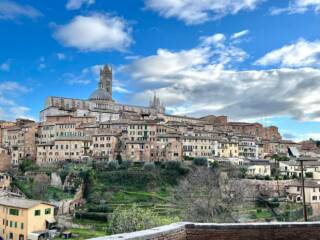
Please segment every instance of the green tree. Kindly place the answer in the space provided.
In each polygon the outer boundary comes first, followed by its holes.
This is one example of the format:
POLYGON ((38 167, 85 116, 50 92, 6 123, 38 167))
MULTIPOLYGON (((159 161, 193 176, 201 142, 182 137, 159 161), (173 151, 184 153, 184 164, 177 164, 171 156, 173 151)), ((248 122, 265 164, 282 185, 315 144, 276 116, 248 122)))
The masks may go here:
POLYGON ((156 168, 154 163, 145 163, 143 167, 143 170, 148 171, 152 171, 156 169, 154 168, 156 168))
POLYGON ((208 165, 208 161, 207 158, 201 157, 197 157, 199 158, 194 158, 193 163, 194 165, 201 166, 206 166, 208 165))
POLYGON ((38 169, 39 168, 35 163, 33 160, 29 159, 24 159, 19 165, 19 170, 24 173, 27 171, 33 171, 38 169))
MULTIPOLYGON (((171 223, 164 220, 149 209, 145 209, 140 208, 134 205, 127 209, 119 208, 115 209, 110 218, 109 223, 110 233, 115 234, 129 232, 144 230, 150 228, 156 227, 161 225, 171 223)), ((172 219, 172 221, 177 221, 177 219, 172 219)))

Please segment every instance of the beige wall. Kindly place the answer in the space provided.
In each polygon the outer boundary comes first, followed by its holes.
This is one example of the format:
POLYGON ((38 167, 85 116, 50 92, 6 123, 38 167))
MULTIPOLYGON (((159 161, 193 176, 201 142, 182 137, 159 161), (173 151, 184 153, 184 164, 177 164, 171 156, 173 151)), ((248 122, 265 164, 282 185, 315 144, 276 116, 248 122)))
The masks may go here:
POLYGON ((21 233, 24 237, 24 240, 28 240, 28 234, 35 231, 41 231, 46 230, 46 220, 50 219, 54 219, 54 207, 50 205, 43 204, 39 204, 39 205, 33 208, 28 209, 16 208, 14 207, 0 206, 0 236, 4 239, 9 239, 9 234, 12 233, 13 235, 13 240, 18 240, 21 233), (19 215, 17 216, 10 214, 10 209, 19 209, 19 215), (35 210, 41 210, 41 216, 35 216, 34 213, 35 210), (50 208, 50 214, 45 214, 45 209, 47 209, 50 208), (9 225, 11 221, 11 226, 9 225))

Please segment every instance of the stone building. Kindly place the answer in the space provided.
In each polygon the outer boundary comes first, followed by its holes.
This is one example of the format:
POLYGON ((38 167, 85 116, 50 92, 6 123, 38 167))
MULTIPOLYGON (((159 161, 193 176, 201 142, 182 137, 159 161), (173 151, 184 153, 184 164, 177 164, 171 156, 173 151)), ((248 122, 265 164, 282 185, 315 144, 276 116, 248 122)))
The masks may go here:
POLYGON ((119 138, 119 134, 113 133, 100 133, 92 135, 92 143, 90 148, 91 152, 91 154, 89 154, 95 158, 105 158, 111 160, 112 160, 116 159, 117 155, 117 150, 119 138))
MULTIPOLYGON (((312 181, 306 181, 305 184, 305 199, 307 204, 320 203, 320 184, 316 182, 312 181)), ((292 202, 296 202, 298 203, 302 202, 302 196, 303 196, 301 183, 300 182, 296 182, 292 184, 287 186, 287 200, 292 202)))
POLYGON ((183 149, 183 155, 187 157, 202 157, 211 158, 213 154, 212 150, 212 138, 203 136, 184 136, 182 137, 183 149))
POLYGON ((62 138, 57 138, 52 142, 45 143, 37 145, 37 164, 40 165, 55 163, 62 162, 68 160, 72 160, 77 161, 84 157, 88 155, 91 144, 91 139, 84 137, 60 137, 62 138))
POLYGON ((25 159, 29 159, 36 160, 36 148, 38 129, 38 123, 30 120, 22 119, 17 119, 15 125, 7 127, 2 129, 2 137, 1 142, 3 147, 8 148, 10 153, 11 153, 12 165, 18 165, 20 160, 25 159))
POLYGON ((105 65, 100 71, 100 80, 97 89, 90 95, 89 99, 86 100, 51 96, 47 98, 44 109, 40 113, 40 121, 42 122, 47 121, 47 116, 70 114, 77 117, 86 116, 94 116, 98 122, 102 122, 110 120, 115 120, 119 119, 122 112, 130 111, 142 114, 156 115, 165 112, 164 106, 160 102, 159 98, 155 96, 151 102, 149 107, 136 106, 117 103, 112 99, 112 83, 113 79, 111 66, 105 65))
POLYGON ((218 149, 217 153, 219 154, 215 155, 222 158, 235 158, 239 157, 239 145, 238 138, 236 137, 232 137, 230 138, 222 138, 218 140, 218 149))
POLYGON ((242 157, 247 158, 251 158, 253 159, 258 157, 258 147, 256 143, 256 139, 255 137, 247 136, 238 136, 239 142, 239 156, 242 157))
POLYGON ((151 148, 150 159, 153 161, 160 161, 160 162, 172 160, 178 161, 182 159, 183 155, 183 150, 181 136, 178 134, 160 134, 157 136, 157 140, 156 144, 152 145, 151 148))
POLYGON ((11 165, 11 155, 9 149, 2 147, 0 147, 0 172, 7 171, 10 169, 11 165))

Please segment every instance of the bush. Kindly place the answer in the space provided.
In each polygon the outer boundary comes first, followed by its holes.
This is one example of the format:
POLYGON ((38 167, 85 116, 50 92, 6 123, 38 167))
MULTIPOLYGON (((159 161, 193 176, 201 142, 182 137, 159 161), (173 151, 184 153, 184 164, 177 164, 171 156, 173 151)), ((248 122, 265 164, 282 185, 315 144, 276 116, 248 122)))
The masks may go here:
POLYGON ((107 165, 108 170, 112 170, 113 171, 118 169, 119 167, 118 161, 112 160, 108 162, 107 165))
POLYGON ((134 204, 131 208, 125 209, 118 208, 114 210, 114 211, 110 218, 109 223, 110 232, 113 234, 138 231, 159 226, 163 224, 160 217, 148 209, 144 209, 140 208, 135 205, 134 204))
POLYGON ((219 167, 219 163, 216 161, 211 162, 209 163, 211 168, 214 169, 220 168, 219 167))
POLYGON ((195 159, 193 157, 185 156, 183 156, 183 159, 187 161, 193 161, 195 159))
POLYGON ((118 154, 116 157, 116 159, 120 165, 121 165, 123 161, 122 158, 121 154, 118 154))
POLYGON ((181 162, 177 161, 167 161, 165 165, 165 168, 169 170, 174 170, 179 171, 179 170, 182 166, 181 162))
POLYGON ((306 177, 307 178, 313 178, 313 173, 311 172, 307 172, 305 173, 306 177))
POLYGON ((288 180, 290 178, 286 175, 284 175, 283 178, 283 180, 288 180))
POLYGON ((29 159, 24 159, 19 165, 19 170, 24 173, 27 171, 34 171, 39 169, 39 165, 38 167, 35 162, 33 160, 29 159))
POLYGON ((143 170, 148 171, 152 171, 156 169, 154 168, 156 168, 154 163, 145 163, 143 167, 143 170))
POLYGON ((208 164, 208 162, 207 158, 201 158, 203 157, 199 158, 201 157, 197 158, 194 158, 193 163, 194 165, 201 166, 207 166, 208 164))
POLYGON ((180 175, 184 175, 188 173, 189 172, 189 168, 188 168, 184 166, 183 165, 180 161, 169 161, 165 163, 165 169, 170 171, 174 171, 178 173, 180 175))
POLYGON ((120 165, 120 169, 129 169, 132 165, 132 161, 126 160, 124 162, 123 160, 121 164, 120 165))
POLYGON ((80 211, 75 213, 75 217, 79 219, 87 219, 101 221, 107 221, 108 219, 108 215, 106 213, 96 212, 80 212, 80 211))

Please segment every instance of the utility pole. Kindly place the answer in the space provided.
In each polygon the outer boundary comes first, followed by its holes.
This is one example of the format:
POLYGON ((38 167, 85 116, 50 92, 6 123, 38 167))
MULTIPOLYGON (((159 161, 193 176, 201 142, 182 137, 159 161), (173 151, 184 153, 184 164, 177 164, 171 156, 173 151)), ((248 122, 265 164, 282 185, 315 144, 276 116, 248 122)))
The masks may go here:
POLYGON ((306 161, 314 161, 314 159, 308 158, 300 158, 296 159, 300 162, 301 174, 301 181, 302 191, 303 205, 304 221, 306 222, 308 221, 307 210, 306 202, 305 197, 305 189, 304 172, 304 167, 303 162, 306 161))
POLYGON ((304 175, 303 162, 304 161, 300 160, 301 174, 301 178, 302 190, 303 206, 304 221, 307 222, 308 220, 307 215, 307 211, 305 199, 305 192, 304 179, 304 175))

